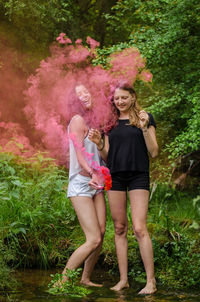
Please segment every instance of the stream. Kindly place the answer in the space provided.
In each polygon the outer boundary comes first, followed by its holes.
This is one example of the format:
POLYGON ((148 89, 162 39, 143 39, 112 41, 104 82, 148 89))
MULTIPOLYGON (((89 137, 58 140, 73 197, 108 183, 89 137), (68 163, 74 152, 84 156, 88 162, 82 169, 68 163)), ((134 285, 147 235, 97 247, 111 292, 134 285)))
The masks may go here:
POLYGON ((73 298, 66 295, 52 295, 47 292, 48 284, 51 279, 50 274, 54 274, 58 271, 50 270, 27 269, 25 270, 19 270, 15 273, 18 283, 18 289, 5 292, 0 291, 0 302, 10 302, 8 301, 16 302, 18 301, 23 302, 29 301, 46 302, 114 302, 169 302, 174 302, 178 301, 187 302, 195 302, 200 301, 200 291, 196 292, 178 291, 172 289, 168 289, 158 286, 158 291, 153 295, 140 296, 136 293, 141 289, 143 285, 133 282, 130 283, 130 288, 119 292, 114 292, 109 289, 118 281, 118 277, 111 277, 102 270, 95 270, 92 281, 96 282, 103 283, 103 288, 93 288, 92 292, 89 296, 82 298, 73 298))

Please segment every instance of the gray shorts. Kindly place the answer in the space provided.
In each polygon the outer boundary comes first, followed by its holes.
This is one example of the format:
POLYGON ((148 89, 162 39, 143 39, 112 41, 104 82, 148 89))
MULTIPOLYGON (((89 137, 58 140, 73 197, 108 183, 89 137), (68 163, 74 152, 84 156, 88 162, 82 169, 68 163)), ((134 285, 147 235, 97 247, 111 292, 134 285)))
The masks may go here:
POLYGON ((78 174, 77 174, 69 181, 68 188, 67 197, 84 196, 93 198, 94 196, 102 191, 101 189, 95 190, 97 189, 94 189, 88 184, 91 179, 90 177, 85 176, 78 174))

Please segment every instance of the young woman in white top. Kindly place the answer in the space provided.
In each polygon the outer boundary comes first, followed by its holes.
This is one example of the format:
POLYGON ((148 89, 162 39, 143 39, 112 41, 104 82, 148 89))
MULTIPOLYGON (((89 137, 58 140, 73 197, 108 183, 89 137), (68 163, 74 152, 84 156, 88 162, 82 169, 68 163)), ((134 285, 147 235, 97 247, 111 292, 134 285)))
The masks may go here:
POLYGON ((87 159, 82 151, 83 147, 85 148, 85 152, 93 153, 93 160, 99 165, 101 165, 101 159, 96 145, 88 139, 89 126, 87 122, 89 114, 93 113, 93 103, 91 95, 84 85, 79 85, 75 87, 76 98, 79 104, 81 114, 77 114, 73 116, 69 124, 68 129, 69 139, 72 134, 76 141, 70 140, 70 156, 69 179, 68 192, 67 194, 71 201, 80 223, 82 229, 85 235, 86 241, 80 247, 76 249, 70 257, 63 271, 63 282, 67 279, 66 275, 67 269, 75 269, 79 267, 84 263, 84 268, 81 280, 81 283, 90 286, 101 286, 98 284, 93 283, 90 279, 92 272, 99 255, 104 237, 106 217, 106 209, 104 195, 101 189, 102 181, 99 176, 97 170, 91 168, 90 162, 87 159), (77 147, 79 144, 82 148, 77 147))

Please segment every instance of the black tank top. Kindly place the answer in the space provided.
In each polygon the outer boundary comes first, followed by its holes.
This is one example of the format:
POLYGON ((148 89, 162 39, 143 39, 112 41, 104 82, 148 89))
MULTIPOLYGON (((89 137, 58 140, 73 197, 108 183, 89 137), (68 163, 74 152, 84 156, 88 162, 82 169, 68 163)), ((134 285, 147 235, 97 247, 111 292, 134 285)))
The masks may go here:
MULTIPOLYGON (((141 129, 135 126, 127 125, 129 122, 128 118, 125 120, 118 120, 117 126, 116 126, 108 133, 109 139, 109 149, 107 161, 107 165, 111 173, 119 172, 124 171, 134 171, 149 172, 149 160, 148 153, 143 134, 141 129)), ((152 125, 156 128, 156 125, 153 116, 148 112, 149 118, 149 122, 148 127, 152 125)))

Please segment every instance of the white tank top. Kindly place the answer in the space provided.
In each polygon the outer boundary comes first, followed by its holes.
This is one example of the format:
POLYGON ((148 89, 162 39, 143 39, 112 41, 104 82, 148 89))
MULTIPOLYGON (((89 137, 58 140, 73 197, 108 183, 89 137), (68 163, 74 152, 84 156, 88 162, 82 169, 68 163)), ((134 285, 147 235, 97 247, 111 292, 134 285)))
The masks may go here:
MULTIPOLYGON (((69 159, 70 157, 69 166, 69 180, 70 180, 82 170, 82 168, 79 163, 77 157, 75 148, 73 142, 69 136, 69 159)), ((103 164, 103 161, 102 161, 97 148, 96 144, 90 141, 87 134, 84 140, 84 143, 85 151, 91 154, 92 153, 94 154, 92 158, 92 161, 95 161, 99 166, 103 164)), ((88 163, 89 166, 91 166, 91 161, 89 161, 86 157, 85 159, 88 163)), ((68 127, 68 136, 69 134, 69 125, 68 127)))

